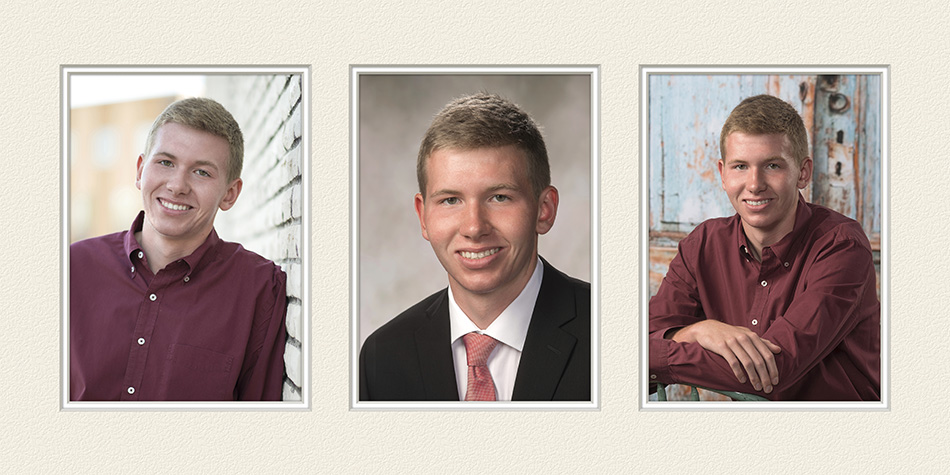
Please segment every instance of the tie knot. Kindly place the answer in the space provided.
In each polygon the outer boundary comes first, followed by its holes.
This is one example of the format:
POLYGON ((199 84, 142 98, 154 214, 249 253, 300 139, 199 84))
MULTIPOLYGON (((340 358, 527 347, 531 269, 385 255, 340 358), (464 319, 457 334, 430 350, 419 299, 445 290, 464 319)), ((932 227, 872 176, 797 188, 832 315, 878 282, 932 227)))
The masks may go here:
POLYGON ((467 360, 468 366, 485 366, 488 358, 498 341, 487 335, 472 332, 463 335, 463 340, 466 348, 467 360))

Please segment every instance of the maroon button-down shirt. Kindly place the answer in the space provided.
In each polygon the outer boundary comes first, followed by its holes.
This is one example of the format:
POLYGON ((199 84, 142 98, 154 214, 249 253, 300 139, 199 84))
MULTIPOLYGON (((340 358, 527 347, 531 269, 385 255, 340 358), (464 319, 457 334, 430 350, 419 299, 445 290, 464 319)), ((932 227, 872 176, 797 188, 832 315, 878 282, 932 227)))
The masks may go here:
POLYGON ((236 244, 221 240, 214 231, 191 255, 171 263, 153 275, 133 234, 142 228, 144 213, 139 213, 130 230, 77 242, 70 246, 70 399, 74 401, 160 401, 280 400, 283 375, 283 353, 285 340, 286 274, 272 262, 236 244))
POLYGON ((749 245, 738 216, 707 220, 683 239, 657 294, 650 301, 650 382, 693 384, 712 388, 754 393, 776 400, 880 400, 880 304, 876 294, 876 279, 870 244, 859 223, 825 207, 807 203, 800 197, 793 231, 776 244, 763 248, 760 263, 748 253, 749 245), (750 382, 739 383, 723 357, 694 343, 681 343, 663 338, 667 331, 708 318, 748 328, 783 349, 775 355, 780 381, 770 395, 753 389, 750 382))

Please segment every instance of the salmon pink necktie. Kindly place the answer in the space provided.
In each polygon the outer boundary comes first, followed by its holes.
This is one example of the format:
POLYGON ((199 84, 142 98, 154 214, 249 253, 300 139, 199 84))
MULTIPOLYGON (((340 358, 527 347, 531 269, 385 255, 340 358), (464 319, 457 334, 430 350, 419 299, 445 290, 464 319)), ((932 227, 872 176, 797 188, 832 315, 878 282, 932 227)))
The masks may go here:
POLYGON ((487 364, 487 360, 498 341, 487 335, 472 332, 462 335, 466 349, 468 370, 467 392, 465 397, 466 401, 496 401, 495 387, 487 364))

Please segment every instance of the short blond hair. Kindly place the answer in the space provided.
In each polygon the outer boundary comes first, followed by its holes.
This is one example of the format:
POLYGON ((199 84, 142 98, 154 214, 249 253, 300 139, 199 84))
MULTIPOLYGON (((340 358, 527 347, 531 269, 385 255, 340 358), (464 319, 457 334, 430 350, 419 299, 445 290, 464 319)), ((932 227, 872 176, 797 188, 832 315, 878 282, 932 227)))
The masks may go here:
POLYGON ((729 134, 736 132, 755 135, 780 133, 787 137, 791 145, 791 150, 798 165, 809 155, 807 133, 802 118, 790 104, 776 97, 768 95, 757 95, 745 99, 733 109, 723 126, 720 137, 721 159, 726 160, 726 139, 729 134))
POLYGON ((227 169, 227 179, 229 183, 240 177, 243 165, 244 143, 242 133, 238 124, 231 114, 219 103, 211 99, 198 97, 179 100, 169 105, 154 121, 148 134, 145 147, 145 157, 149 155, 159 129, 167 123, 175 123, 210 133, 225 139, 229 145, 229 159, 227 169))
POLYGON ((427 182, 426 167, 428 158, 437 150, 452 149, 470 150, 481 148, 514 145, 521 151, 525 159, 527 174, 535 197, 539 197, 541 193, 551 182, 549 161, 542 135, 537 125, 528 114, 515 104, 495 94, 478 93, 456 99, 445 106, 434 118, 422 141, 417 159, 417 179, 421 194, 425 199, 427 182))

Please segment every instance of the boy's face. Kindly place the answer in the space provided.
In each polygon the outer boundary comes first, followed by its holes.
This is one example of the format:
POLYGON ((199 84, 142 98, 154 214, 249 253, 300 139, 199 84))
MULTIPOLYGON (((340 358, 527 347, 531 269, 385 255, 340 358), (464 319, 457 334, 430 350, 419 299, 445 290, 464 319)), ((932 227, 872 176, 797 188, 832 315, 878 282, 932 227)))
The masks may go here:
POLYGON ((514 146, 505 146, 470 150, 442 149, 433 152, 428 158, 426 170, 427 175, 426 196, 415 195, 415 208, 421 225, 423 237, 429 241, 438 259, 447 272, 453 293, 498 296, 500 300, 517 297, 533 272, 536 263, 538 234, 544 234, 553 226, 557 205, 557 191, 552 187, 546 188, 539 198, 535 197, 528 175, 523 152, 514 146))
POLYGON ((799 194, 798 190, 806 186, 811 177, 812 161, 807 156, 799 165, 793 156, 790 142, 785 134, 764 134, 756 135, 734 132, 727 136, 725 146, 726 156, 719 160, 718 167, 722 181, 722 186, 740 217, 747 236, 769 245, 781 239, 793 229, 799 194))
POLYGON ((138 156, 136 186, 141 190, 145 212, 145 223, 142 233, 157 233, 158 238, 169 241, 201 244, 211 231, 217 210, 226 210, 233 206, 241 190, 241 178, 228 182, 227 177, 229 154, 229 144, 224 138, 177 123, 166 123, 159 128, 148 157, 138 156))

